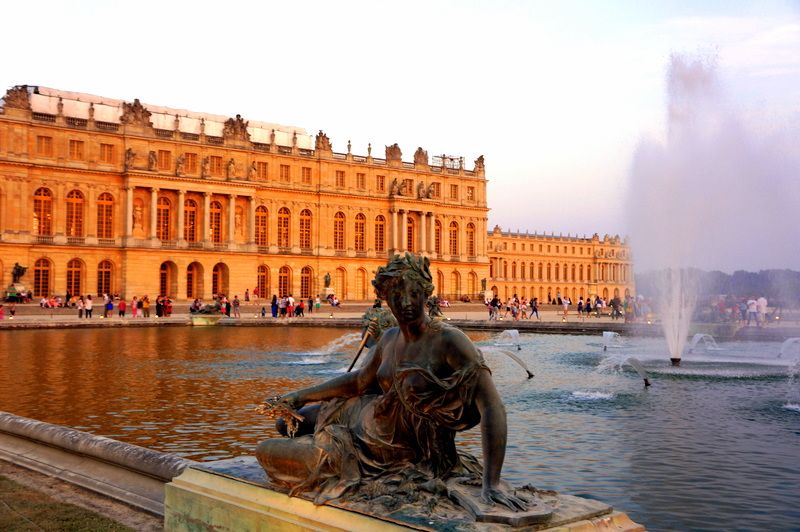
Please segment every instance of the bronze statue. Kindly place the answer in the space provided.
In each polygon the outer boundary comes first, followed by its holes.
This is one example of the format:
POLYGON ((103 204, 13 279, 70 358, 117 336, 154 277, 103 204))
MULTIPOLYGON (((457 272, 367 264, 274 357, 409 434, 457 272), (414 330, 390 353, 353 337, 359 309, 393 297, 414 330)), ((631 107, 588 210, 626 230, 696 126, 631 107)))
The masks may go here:
POLYGON ((25 274, 28 268, 19 264, 20 263, 16 262, 15 263, 12 269, 12 283, 17 283, 25 274))
POLYGON ((383 486, 390 486, 401 475, 410 476, 423 490, 425 484, 441 483, 454 476, 469 477, 482 486, 480 499, 489 504, 499 503, 513 510, 524 510, 529 504, 501 484, 500 474, 505 454, 507 431, 505 410, 482 356, 465 334, 441 321, 430 319, 425 312, 425 304, 433 289, 428 258, 407 254, 395 257, 384 267, 379 268, 373 284, 379 297, 385 299, 399 325, 385 331, 360 368, 324 383, 289 393, 277 399, 281 406, 301 414, 302 422, 289 420, 295 437, 268 439, 257 447, 256 456, 271 480, 290 489, 290 494, 310 493, 319 504, 357 490, 360 484, 383 480, 383 486), (479 425, 481 430, 483 467, 472 457, 456 450, 455 433, 479 425))

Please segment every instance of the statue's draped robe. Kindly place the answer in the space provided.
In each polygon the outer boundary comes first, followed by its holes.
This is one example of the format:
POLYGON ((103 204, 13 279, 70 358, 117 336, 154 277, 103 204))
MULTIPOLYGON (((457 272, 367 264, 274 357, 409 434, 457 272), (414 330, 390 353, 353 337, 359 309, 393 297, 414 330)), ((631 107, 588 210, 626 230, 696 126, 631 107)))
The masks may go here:
POLYGON ((281 477, 281 483, 290 487, 292 495, 305 492, 313 493, 318 504, 341 496, 365 479, 372 479, 404 471, 414 470, 429 478, 443 478, 455 473, 480 473, 478 461, 455 450, 454 433, 474 427, 481 420, 474 398, 480 371, 489 371, 482 359, 466 366, 443 379, 438 378, 429 368, 403 363, 396 368, 391 388, 383 394, 331 400, 322 404, 314 434, 297 438, 298 445, 312 445, 320 450, 307 478, 288 478, 285 471, 273 472, 269 463, 261 463, 271 478, 281 477))

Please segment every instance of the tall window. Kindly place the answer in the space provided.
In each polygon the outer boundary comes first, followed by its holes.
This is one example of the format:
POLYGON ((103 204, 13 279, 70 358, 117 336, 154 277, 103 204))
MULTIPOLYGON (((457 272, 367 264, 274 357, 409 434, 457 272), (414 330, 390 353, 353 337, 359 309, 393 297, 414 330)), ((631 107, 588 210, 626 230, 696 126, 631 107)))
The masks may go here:
POLYGON ((362 213, 358 213, 355 218, 355 250, 364 252, 366 248, 365 235, 366 217, 362 213))
POLYGON ((437 199, 441 197, 441 183, 437 182, 433 182, 435 183, 432 183, 431 192, 431 197, 435 199, 437 199))
POLYGON ((255 241, 257 246, 264 247, 268 245, 267 230, 268 232, 268 213, 267 208, 263 206, 256 207, 255 216, 255 241))
POLYGON ((84 198, 82 193, 76 189, 68 193, 66 200, 66 236, 77 237, 83 236, 83 224, 84 198))
POLYGON ((158 169, 163 170, 170 170, 171 166, 171 152, 167 150, 158 150, 157 159, 157 163, 158 169))
POLYGON ((291 182, 290 167, 289 165, 280 165, 280 181, 283 182, 291 182))
POLYGON ((407 218, 406 237, 407 243, 406 248, 408 251, 413 253, 415 251, 414 247, 415 239, 415 224, 413 218, 407 218))
POLYGON ((287 295, 290 293, 291 279, 291 272, 288 266, 282 266, 279 271, 278 287, 279 291, 279 296, 282 297, 287 295))
POLYGON ((52 192, 46 188, 39 188, 34 193, 34 233, 38 235, 52 235, 52 192))
POLYGON ((84 141, 77 140, 71 139, 69 142, 69 159, 74 160, 84 160, 85 152, 85 145, 84 141))
POLYGON ((112 293, 111 283, 112 273, 112 263, 108 260, 104 260, 97 265, 97 295, 108 294, 112 293))
POLYGON ((221 243, 222 241, 221 221, 222 217, 222 207, 219 201, 213 201, 210 203, 209 222, 209 226, 212 242, 217 243, 221 243))
POLYGON ((161 240, 170 240, 170 217, 171 205, 169 200, 163 196, 157 199, 157 214, 156 237, 161 240))
POLYGON ((258 297, 262 298, 266 298, 270 295, 268 294, 269 278, 269 268, 265 265, 259 265, 257 272, 257 281, 256 285, 257 293, 258 297))
POLYGON ((222 174, 223 161, 221 156, 209 156, 209 170, 212 175, 217 176, 221 176, 222 174))
POLYGON ((368 298, 367 289, 367 284, 366 280, 367 276, 365 269, 358 269, 356 272, 356 278, 355 295, 358 299, 362 300, 366 300, 368 298))
POLYGON ((341 212, 337 212, 334 217, 334 249, 340 251, 345 250, 345 215, 341 212))
POLYGON ((346 273, 345 269, 340 267, 341 268, 337 268, 334 274, 333 284, 334 292, 340 299, 346 299, 346 273))
POLYGON ((442 225, 440 221, 436 219, 434 226, 434 249, 436 254, 442 254, 442 225))
POLYGON ((450 290, 452 295, 457 296, 461 294, 460 277, 459 273, 456 271, 452 271, 450 278, 450 285, 451 283, 450 290))
POLYGON ((197 203, 192 199, 185 199, 184 204, 184 233, 183 238, 188 242, 197 242, 197 203))
POLYGON ((452 221, 449 226, 449 251, 451 255, 459 255, 459 249, 458 234, 459 230, 458 223, 454 221, 452 221))
POLYGON ((345 186, 345 172, 343 171, 337 170, 335 173, 335 186, 339 188, 344 188, 345 186))
POLYGON ((302 268, 301 273, 301 278, 300 297, 305 299, 311 297, 311 291, 312 271, 310 267, 307 266, 302 268))
POLYGON ((385 176, 381 175, 377 175, 376 178, 376 190, 379 192, 385 192, 385 176))
POLYGON ((37 136, 37 154, 43 156, 48 156, 48 157, 53 155, 53 141, 52 137, 48 136, 37 136))
POLYGON ((278 241, 278 247, 287 248, 290 246, 290 212, 288 208, 282 207, 278 212, 277 222, 278 224, 278 235, 277 233, 278 241))
MULTIPOLYGON (((109 193, 103 193, 98 197, 97 204, 97 237, 108 239, 113 238, 113 196, 109 193)), ((97 292, 101 294, 105 292, 97 292)))
POLYGON ((402 189, 403 195, 411 195, 413 192, 413 180, 411 179, 404 179, 402 183, 402 189))
POLYGON ((186 274, 186 295, 187 299, 191 299, 197 297, 196 284, 198 279, 197 264, 193 262, 187 267, 186 274))
POLYGON ((375 250, 378 252, 382 252, 386 250, 385 243, 385 228, 386 224, 385 219, 382 215, 378 215, 375 220, 375 250))
POLYGON ((512 261, 511 276, 512 279, 516 279, 517 277, 517 263, 514 261, 512 261))
POLYGON ((82 262, 78 259, 73 259, 68 262, 66 271, 67 275, 66 289, 69 294, 74 295, 78 295, 82 294, 81 277, 82 279, 82 262))
POLYGON ((472 257, 476 255, 475 251, 475 227, 473 223, 468 223, 466 230, 466 235, 467 255, 472 257))
POLYGON ((454 184, 450 184, 450 198, 453 199, 458 199, 458 185, 454 184))
POLYGON ((196 153, 184 153, 184 169, 185 173, 193 174, 197 173, 198 165, 198 157, 196 153))
POLYGON ((557 264, 555 266, 555 279, 556 281, 560 281, 560 266, 561 265, 557 264))
POLYGON ((362 190, 366 188, 366 174, 362 173, 357 173, 356 176, 356 184, 358 189, 362 190))
POLYGON ((473 187, 467 187, 466 192, 466 197, 467 201, 474 201, 475 199, 475 188, 473 187))
POLYGON ((311 211, 307 209, 303 209, 300 214, 299 227, 300 247, 305 250, 311 249, 311 228, 312 218, 311 211))
POLYGON ((51 264, 48 259, 44 258, 37 260, 34 266, 34 297, 49 297, 51 290, 51 276, 52 278, 51 264))
POLYGON ((268 180, 268 162, 256 162, 256 175, 257 179, 262 180, 268 180))
POLYGON ((302 180, 302 184, 304 184, 308 185, 312 184, 312 168, 310 167, 303 167, 302 170, 302 174, 301 178, 302 180))
POLYGON ((114 145, 110 144, 101 143, 99 156, 100 162, 105 163, 113 164, 115 161, 115 152, 114 145))

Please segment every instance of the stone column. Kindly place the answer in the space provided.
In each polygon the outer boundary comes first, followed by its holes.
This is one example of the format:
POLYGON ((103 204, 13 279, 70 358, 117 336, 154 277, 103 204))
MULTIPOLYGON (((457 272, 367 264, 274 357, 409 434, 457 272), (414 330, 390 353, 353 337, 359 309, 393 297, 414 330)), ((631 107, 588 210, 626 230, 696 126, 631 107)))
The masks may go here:
POLYGON ((204 192, 204 198, 202 218, 202 238, 204 246, 208 246, 210 238, 210 204, 211 192, 204 192))
POLYGON ((408 212, 404 209, 400 209, 401 219, 401 224, 399 228, 400 230, 399 232, 400 244, 399 248, 401 252, 407 250, 407 216, 408 212))
POLYGON ((420 211, 419 215, 420 221, 419 235, 420 247, 420 253, 427 254, 426 239, 426 213, 421 211, 420 211))
POLYGON ((228 243, 231 248, 235 246, 235 217, 236 199, 236 195, 230 194, 228 197, 228 243))
POLYGON ((156 236, 157 207, 157 205, 159 188, 155 187, 151 187, 150 224, 150 238, 155 240, 156 236))
POLYGON ((390 230, 391 252, 392 254, 396 253, 398 248, 397 243, 397 209, 390 209, 391 217, 391 232, 390 230))
POLYGON ((133 207, 134 187, 129 186, 125 187, 126 195, 126 206, 125 210, 126 214, 125 220, 125 238, 128 239, 132 237, 133 227, 133 207))
POLYGON ((185 198, 186 190, 178 190, 177 227, 177 241, 179 246, 184 247, 186 243, 184 232, 185 232, 184 220, 185 198))
POLYGON ((247 241, 249 245, 255 245, 255 229, 256 225, 255 223, 256 205, 255 196, 248 196, 249 205, 248 232, 247 241))

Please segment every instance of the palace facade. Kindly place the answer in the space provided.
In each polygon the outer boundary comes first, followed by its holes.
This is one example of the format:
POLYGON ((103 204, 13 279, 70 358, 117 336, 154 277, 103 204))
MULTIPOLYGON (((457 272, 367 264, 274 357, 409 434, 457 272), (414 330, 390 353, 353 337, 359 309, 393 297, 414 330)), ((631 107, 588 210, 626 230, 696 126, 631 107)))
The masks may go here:
POLYGON ((430 157, 421 147, 407 163, 397 145, 386 146, 383 158, 351 153, 349 142, 345 152, 335 152, 325 133, 311 135, 301 128, 195 112, 31 86, 9 88, 0 104, 0 286, 8 286, 15 263, 28 268, 20 282, 38 297, 55 294, 169 295, 179 300, 206 298, 218 293, 243 295, 246 289, 260 297, 289 293, 305 298, 321 293, 328 275, 331 289, 343 300, 370 300, 373 273, 393 253, 410 251, 430 256, 437 292, 448 298, 479 297, 483 278, 499 295, 588 294, 632 290, 630 254, 618 237, 586 240, 487 232, 486 176, 482 156, 467 170, 462 157, 430 157))

